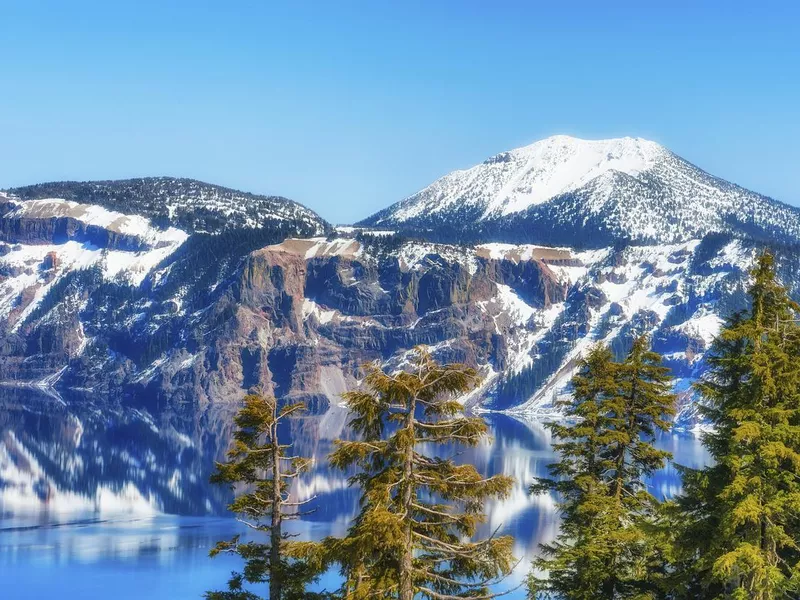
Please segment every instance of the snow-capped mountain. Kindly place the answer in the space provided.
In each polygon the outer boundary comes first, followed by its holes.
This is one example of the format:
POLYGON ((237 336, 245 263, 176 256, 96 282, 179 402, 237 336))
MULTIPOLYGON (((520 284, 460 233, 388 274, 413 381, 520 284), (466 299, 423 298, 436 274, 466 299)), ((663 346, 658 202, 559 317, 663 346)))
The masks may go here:
POLYGON ((326 233, 330 227, 318 214, 298 203, 283 197, 252 194, 190 179, 166 177, 152 177, 123 180, 76 182, 52 182, 11 189, 9 194, 23 200, 50 199, 54 198, 103 207, 112 210, 145 217, 160 225, 172 225, 190 233, 199 232, 213 233, 240 228, 256 229, 271 226, 286 226, 289 231, 304 232, 309 235, 326 233))
MULTIPOLYGON (((0 384, 35 386, 59 394, 84 393, 131 405, 191 412, 198 405, 239 400, 245 391, 256 389, 307 402, 315 411, 340 402, 339 394, 358 385, 365 362, 378 361, 388 369, 402 367, 412 347, 425 343, 439 360, 470 363, 483 375, 483 385, 464 400, 474 406, 535 415, 548 414, 556 398, 569 393, 568 382, 583 352, 594 342, 604 342, 623 355, 634 336, 647 332, 672 369, 682 400, 681 421, 691 423, 694 416, 690 384, 705 372, 705 355, 725 316, 744 306, 749 267, 765 243, 775 248, 781 279, 800 298, 800 244, 789 245, 797 211, 708 176, 657 146, 638 140, 624 140, 576 154, 546 146, 528 152, 528 163, 547 160, 548 170, 522 170, 546 187, 523 192, 522 175, 509 184, 510 157, 479 168, 482 173, 504 174, 504 191, 493 205, 474 201, 475 222, 481 226, 548 214, 537 234, 560 240, 558 244, 503 243, 504 236, 476 244, 448 244, 357 227, 332 228, 308 208, 281 198, 255 196, 193 181, 161 178, 118 182, 42 184, 0 196, 0 384), (652 203, 657 189, 666 205, 683 180, 668 167, 676 164, 706 196, 691 207, 698 221, 671 229, 642 208, 626 210, 622 204, 652 203), (751 198, 774 211, 726 230, 706 233, 700 219, 713 220, 725 205, 751 198), (630 195, 589 219, 584 211, 603 182, 628 178, 630 195), (678 233, 697 236, 666 243, 646 240, 678 233), (671 186, 641 183, 664 180, 671 172, 671 186), (581 172, 575 183, 563 174, 581 172)), ((456 200, 427 216, 446 219, 456 200)))
POLYGON ((800 210, 710 175, 656 143, 638 138, 592 141, 557 135, 522 148, 499 154, 474 167, 450 173, 419 192, 363 221, 363 225, 430 232, 432 237, 442 232, 458 232, 455 237, 600 247, 622 240, 671 244, 697 238, 716 231, 788 241, 800 241, 800 210))

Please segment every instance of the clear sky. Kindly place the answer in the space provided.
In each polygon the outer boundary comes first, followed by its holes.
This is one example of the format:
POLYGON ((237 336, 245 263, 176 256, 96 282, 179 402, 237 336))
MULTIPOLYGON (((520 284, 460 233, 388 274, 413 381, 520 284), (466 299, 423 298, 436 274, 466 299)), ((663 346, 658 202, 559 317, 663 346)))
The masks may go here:
POLYGON ((590 138, 638 136, 657 141, 710 172, 792 204, 800 203, 800 2, 500 1, 399 0, 299 2, 70 1, 0 0, 0 188, 51 180, 120 178, 153 175, 188 176, 253 192, 288 195, 339 223, 354 221, 412 193, 453 169, 468 167, 496 153, 558 133, 590 138))

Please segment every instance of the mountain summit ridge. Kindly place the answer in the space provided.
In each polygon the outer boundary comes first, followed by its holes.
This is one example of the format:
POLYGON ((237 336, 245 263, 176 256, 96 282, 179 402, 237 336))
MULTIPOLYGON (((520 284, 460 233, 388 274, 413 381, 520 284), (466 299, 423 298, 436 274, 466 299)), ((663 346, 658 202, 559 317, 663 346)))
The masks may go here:
POLYGON ((9 189, 8 193, 22 200, 60 199, 90 205, 95 205, 124 213, 133 213, 149 218, 162 225, 171 225, 189 232, 217 232, 239 228, 254 229, 283 223, 290 229, 297 229, 307 235, 321 234, 330 230, 330 225, 315 212, 302 204, 281 196, 255 194, 193 179, 164 176, 113 180, 77 181, 63 181, 42 183, 9 189))
POLYGON ((549 243, 585 243, 608 244, 618 239, 669 244, 717 232, 800 242, 800 210, 709 174, 654 141, 629 137, 590 141, 559 134, 523 147, 499 153, 468 169, 450 172, 420 191, 362 221, 363 225, 403 229, 432 230, 446 225, 486 240, 549 243))

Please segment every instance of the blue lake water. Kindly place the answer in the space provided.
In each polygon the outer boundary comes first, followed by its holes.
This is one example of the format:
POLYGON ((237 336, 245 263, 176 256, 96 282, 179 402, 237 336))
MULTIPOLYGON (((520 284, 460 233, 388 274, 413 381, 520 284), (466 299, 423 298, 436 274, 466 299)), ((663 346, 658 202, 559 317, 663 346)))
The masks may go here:
MULTIPOLYGON (((240 565, 234 557, 207 558, 215 542, 243 532, 242 525, 225 513, 228 492, 207 482, 214 460, 221 459, 230 439, 232 408, 213 407, 199 413, 150 415, 136 410, 110 410, 88 400, 67 403, 28 392, 0 388, 0 597, 14 599, 128 599, 169 600, 198 599, 208 589, 222 589, 231 571, 240 565)), ((549 434, 540 423, 525 423, 500 415, 487 416, 494 440, 478 448, 463 449, 458 459, 472 463, 484 474, 502 472, 514 476, 517 482, 510 499, 489 504, 484 534, 500 526, 501 532, 515 535, 515 554, 522 559, 516 572, 503 584, 512 588, 521 582, 540 543, 551 539, 557 533, 558 517, 551 496, 531 497, 525 492, 534 477, 547 474, 547 465, 555 459, 549 434)), ((333 440, 347 435, 347 412, 336 406, 324 414, 290 422, 284 435, 290 436, 299 452, 316 458, 315 468, 291 488, 296 500, 316 495, 314 514, 291 525, 308 538, 343 535, 357 508, 357 492, 347 487, 346 474, 328 469, 325 460, 333 440)), ((709 458, 698 437, 688 434, 661 435, 658 446, 673 452, 677 464, 696 467, 705 464, 709 458)), ((675 465, 669 465, 649 481, 655 495, 671 496, 681 488, 675 465)), ((322 579, 320 587, 334 588, 335 572, 322 579)), ((522 588, 507 598, 524 598, 522 588)))

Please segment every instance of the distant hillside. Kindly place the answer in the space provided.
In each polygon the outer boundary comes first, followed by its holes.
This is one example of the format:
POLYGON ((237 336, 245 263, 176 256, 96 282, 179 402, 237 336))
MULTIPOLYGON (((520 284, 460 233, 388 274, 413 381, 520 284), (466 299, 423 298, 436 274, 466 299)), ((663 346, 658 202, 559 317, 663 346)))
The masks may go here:
POLYGON ((162 226, 168 224, 189 232, 203 232, 216 233, 231 229, 272 227, 281 221, 298 235, 320 235, 330 230, 329 224, 313 211, 292 200, 277 196, 256 195, 190 179, 166 177, 152 177, 123 180, 77 182, 72 181, 44 183, 10 189, 9 193, 25 200, 49 198, 59 198, 103 207, 123 213, 143 216, 162 226))

